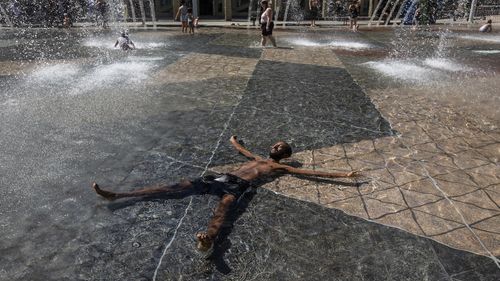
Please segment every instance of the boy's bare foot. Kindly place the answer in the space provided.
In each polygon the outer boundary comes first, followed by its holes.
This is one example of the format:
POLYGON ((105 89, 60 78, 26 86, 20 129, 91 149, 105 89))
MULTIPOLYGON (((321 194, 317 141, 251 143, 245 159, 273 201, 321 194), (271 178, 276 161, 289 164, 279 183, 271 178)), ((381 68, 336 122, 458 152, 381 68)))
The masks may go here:
POLYGON ((117 199, 117 197, 115 193, 103 190, 99 187, 97 183, 93 182, 92 187, 94 189, 96 193, 100 195, 106 199, 111 201, 117 199))
POLYGON ((198 240, 197 245, 198 250, 205 252, 209 250, 212 247, 213 243, 212 239, 210 238, 209 237, 206 233, 201 232, 196 234, 197 240, 198 240))

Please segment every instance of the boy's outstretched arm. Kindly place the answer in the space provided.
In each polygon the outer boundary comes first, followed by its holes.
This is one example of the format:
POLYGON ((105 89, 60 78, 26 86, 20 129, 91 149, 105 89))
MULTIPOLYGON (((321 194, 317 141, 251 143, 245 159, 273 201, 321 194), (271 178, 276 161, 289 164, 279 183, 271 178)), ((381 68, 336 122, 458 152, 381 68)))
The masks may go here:
POLYGON ((237 136, 233 135, 230 139, 231 144, 242 154, 248 158, 255 160, 259 160, 263 158, 259 156, 253 154, 240 144, 237 139, 237 136))
POLYGON ((304 169, 300 169, 285 165, 282 165, 284 170, 292 174, 303 175, 314 176, 330 178, 352 177, 355 177, 359 175, 359 173, 355 171, 351 172, 344 173, 340 172, 328 172, 309 170, 304 169))

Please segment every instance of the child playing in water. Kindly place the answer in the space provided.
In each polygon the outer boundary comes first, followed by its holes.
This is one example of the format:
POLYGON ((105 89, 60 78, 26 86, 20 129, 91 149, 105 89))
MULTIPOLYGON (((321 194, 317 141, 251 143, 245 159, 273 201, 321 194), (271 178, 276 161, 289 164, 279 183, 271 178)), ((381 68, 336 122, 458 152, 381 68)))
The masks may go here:
POLYGON ((479 31, 482 32, 488 32, 486 33, 492 32, 492 21, 491 19, 487 21, 487 23, 480 27, 479 31))
POLYGON ((185 2, 184 0, 181 0, 180 4, 182 5, 179 8, 175 18, 176 18, 177 21, 179 18, 180 17, 182 32, 185 33, 187 32, 188 26, 188 18, 187 16, 188 12, 188 7, 185 2))
POLYGON ((189 34, 194 34, 194 20, 195 20, 192 13, 192 8, 188 8, 187 11, 187 18, 189 30, 189 34))
POLYGON ((68 14, 66 13, 64 13, 63 23, 63 27, 68 28, 72 26, 71 20, 68 14))
POLYGON ((121 34, 121 35, 117 40, 114 46, 115 47, 119 46, 120 48, 121 49, 126 51, 127 50, 135 49, 135 45, 129 37, 127 32, 125 31, 124 30, 121 34))

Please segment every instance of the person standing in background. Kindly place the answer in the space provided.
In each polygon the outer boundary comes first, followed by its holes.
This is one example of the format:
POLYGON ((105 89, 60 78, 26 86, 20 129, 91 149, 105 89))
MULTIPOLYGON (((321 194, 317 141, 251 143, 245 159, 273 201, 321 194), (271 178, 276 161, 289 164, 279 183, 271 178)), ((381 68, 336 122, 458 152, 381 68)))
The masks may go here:
POLYGON ((273 12, 268 3, 268 1, 264 0, 261 3, 261 23, 262 39, 261 43, 263 47, 266 46, 267 41, 268 37, 274 47, 277 47, 274 37, 272 36, 272 32, 274 27, 273 16, 273 12))
POLYGON ((359 30, 358 29, 357 19, 359 15, 359 6, 357 1, 353 1, 351 5, 350 5, 348 9, 349 13, 350 21, 350 29, 355 32, 359 30))
POLYGON ((309 8, 311 12, 311 27, 315 27, 316 25, 316 20, 317 20, 319 15, 320 9, 321 3, 320 5, 320 0, 309 0, 309 8))
POLYGON ((181 23, 181 28, 183 33, 186 33, 188 30, 188 7, 184 0, 181 0, 179 9, 178 10, 175 18, 178 20, 180 19, 181 23))

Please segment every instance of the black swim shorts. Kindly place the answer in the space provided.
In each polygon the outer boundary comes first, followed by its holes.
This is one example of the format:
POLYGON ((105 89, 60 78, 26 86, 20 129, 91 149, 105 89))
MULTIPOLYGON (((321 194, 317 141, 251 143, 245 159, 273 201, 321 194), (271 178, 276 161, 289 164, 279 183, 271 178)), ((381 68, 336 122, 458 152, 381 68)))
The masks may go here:
POLYGON ((267 23, 261 23, 261 26, 262 36, 268 36, 272 35, 272 33, 274 26, 274 22, 270 22, 269 27, 269 29, 267 29, 267 23))
POLYGON ((311 7, 310 14, 312 19, 318 19, 319 14, 319 10, 318 7, 311 7))
POLYGON ((237 198, 241 197, 244 193, 248 191, 251 186, 249 182, 234 175, 230 174, 222 174, 224 175, 213 176, 209 175, 202 178, 197 179, 194 183, 196 185, 201 185, 204 191, 221 197, 227 194, 233 195, 237 198))

